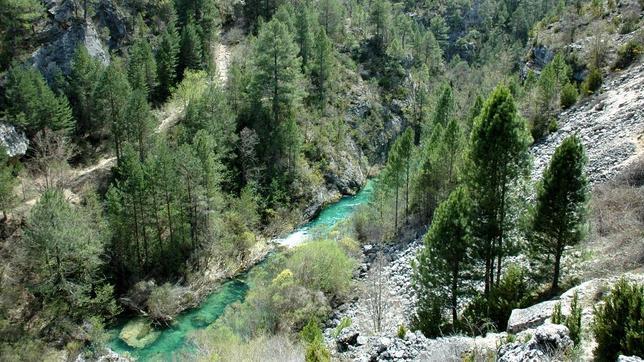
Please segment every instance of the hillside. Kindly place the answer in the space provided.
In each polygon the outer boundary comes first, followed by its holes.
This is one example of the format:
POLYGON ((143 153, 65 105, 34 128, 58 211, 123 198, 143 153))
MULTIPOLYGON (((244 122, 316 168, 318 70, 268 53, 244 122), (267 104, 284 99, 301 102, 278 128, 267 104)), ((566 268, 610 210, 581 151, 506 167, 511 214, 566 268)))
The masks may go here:
POLYGON ((248 1, 204 0, 6 0, 0 8, 0 361, 213 360, 271 361, 480 360, 616 360, 620 354, 644 357, 639 306, 643 303, 644 127, 644 4, 639 0, 521 1, 491 0, 428 2, 377 0, 248 1))

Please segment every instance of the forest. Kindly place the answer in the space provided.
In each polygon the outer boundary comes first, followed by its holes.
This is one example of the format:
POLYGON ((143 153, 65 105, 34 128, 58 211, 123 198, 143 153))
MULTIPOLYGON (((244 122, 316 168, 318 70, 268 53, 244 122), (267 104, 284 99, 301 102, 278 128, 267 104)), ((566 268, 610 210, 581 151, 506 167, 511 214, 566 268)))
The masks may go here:
MULTIPOLYGON (((537 169, 533 149, 561 130, 561 115, 605 92, 607 81, 620 71, 641 66, 643 1, 639 0, 427 0, 423 1, 357 0, 158 0, 0 0, 0 210, 0 274, 0 361, 67 360, 103 360, 113 352, 113 330, 129 320, 144 320, 145 333, 137 330, 139 341, 176 325, 182 314, 197 307, 223 283, 242 274, 249 291, 181 343, 190 346, 159 357, 163 360, 338 360, 328 335, 338 338, 352 322, 349 318, 328 324, 337 308, 358 297, 363 274, 379 276, 390 249, 416 241, 423 246, 410 264, 415 306, 409 325, 394 325, 402 339, 408 331, 420 331, 427 339, 451 335, 477 336, 506 331, 512 310, 555 299, 581 282, 567 274, 567 261, 596 231, 595 193, 584 137, 570 132, 537 169), (280 246, 278 241, 317 217, 326 207, 359 193, 369 182, 374 188, 369 198, 350 215, 292 248, 280 246), (608 34, 623 34, 617 49, 606 40, 608 34), (4 136, 4 131, 25 144, 22 152, 4 136), (583 54, 572 46, 580 38, 587 39, 583 54), (539 57, 546 41, 555 50, 539 57)), ((614 361, 619 354, 644 357, 644 286, 623 279, 595 311, 595 322, 582 328, 597 341, 594 358, 614 361)), ((582 320, 576 293, 574 305, 551 320, 566 327, 574 344, 563 360, 580 360, 582 320)), ((388 296, 382 294, 383 281, 375 278, 367 295, 374 333, 383 332, 388 296)), ((632 199, 643 201, 640 185, 632 199)))

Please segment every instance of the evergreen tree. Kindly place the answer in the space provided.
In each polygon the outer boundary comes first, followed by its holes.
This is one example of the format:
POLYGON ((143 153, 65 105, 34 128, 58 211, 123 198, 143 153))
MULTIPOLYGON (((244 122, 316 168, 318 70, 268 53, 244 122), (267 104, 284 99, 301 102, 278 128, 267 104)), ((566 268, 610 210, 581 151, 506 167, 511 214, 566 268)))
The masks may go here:
POLYGON ((67 92, 76 122, 76 133, 81 136, 93 132, 93 123, 91 115, 93 114, 93 92, 97 82, 103 69, 102 64, 97 60, 92 58, 84 46, 80 45, 76 50, 72 63, 72 68, 69 77, 69 87, 67 92))
POLYGON ((121 63, 115 60, 104 70, 97 85, 93 96, 95 103, 93 107, 96 113, 96 119, 104 122, 96 127, 100 130, 104 130, 106 127, 110 127, 112 139, 114 143, 114 148, 116 153, 117 161, 121 158, 123 142, 126 140, 127 126, 126 112, 131 93, 130 87, 121 63))
POLYGON ((201 98, 193 102, 190 102, 186 111, 186 116, 184 122, 186 129, 185 137, 187 142, 191 142, 199 131, 203 130, 209 133, 213 138, 213 148, 209 150, 218 162, 231 162, 238 139, 236 132, 237 126, 235 115, 231 110, 225 95, 220 86, 214 84, 209 86, 201 98))
POLYGON ((405 132, 398 137, 389 152, 388 159, 383 178, 388 188, 394 190, 395 199, 394 229, 397 234, 398 230, 398 220, 400 192, 403 187, 405 192, 405 218, 408 218, 408 200, 411 165, 411 158, 413 150, 413 144, 414 136, 412 128, 408 128, 405 132))
POLYGON ((437 103, 433 116, 432 123, 431 125, 433 126, 439 123, 445 128, 450 121, 453 116, 454 110, 454 100, 451 87, 445 83, 437 103))
POLYGON ((337 40, 342 31, 343 13, 343 9, 339 0, 320 0, 318 4, 319 8, 319 23, 321 27, 331 39, 337 40))
POLYGON ((374 38, 377 50, 381 56, 384 52, 388 45, 389 39, 389 33, 392 25, 391 22, 391 4, 386 0, 377 0, 372 4, 371 15, 371 22, 374 28, 374 38))
POLYGON ((449 36, 449 27, 442 16, 435 16, 430 19, 429 29, 435 38, 442 49, 445 50, 448 44, 449 36))
POLYGON ((203 53, 202 43, 198 35, 198 25, 195 24, 193 20, 189 19, 187 23, 183 28, 181 35, 181 40, 180 53, 178 72, 178 78, 182 79, 186 69, 198 70, 201 69, 203 53))
POLYGON ((504 253, 504 244, 507 238, 510 219, 508 215, 512 190, 518 178, 526 175, 529 164, 529 149, 530 137, 526 129, 525 122, 518 113, 513 99, 507 87, 498 85, 485 103, 479 116, 475 121, 471 137, 468 168, 469 172, 468 184, 473 202, 473 235, 479 254, 485 265, 485 293, 487 297, 494 283, 495 263, 496 257, 496 283, 499 283, 504 253))
POLYGON ((67 132, 74 128, 74 122, 71 109, 65 96, 56 94, 51 90, 38 70, 22 66, 16 66, 10 70, 5 95, 6 99, 8 119, 11 124, 24 127, 30 136, 45 128, 56 131, 61 130, 67 132))
POLYGON ((63 325, 66 318, 79 322, 87 315, 113 317, 118 309, 112 296, 112 287, 104 281, 101 272, 103 264, 104 245, 109 235, 100 216, 100 209, 73 207, 67 202, 60 191, 46 190, 32 210, 28 219, 24 240, 24 249, 26 256, 23 267, 33 273, 36 279, 32 286, 32 290, 43 304, 55 306, 56 312, 53 319, 59 321, 63 325))
POLYGON ((291 132, 299 132, 294 121, 295 111, 300 106, 303 93, 300 83, 301 75, 301 65, 300 60, 297 56, 297 46, 285 25, 275 18, 261 27, 255 45, 253 63, 254 71, 251 82, 251 96, 256 107, 260 108, 255 127, 265 148, 263 154, 268 157, 267 163, 273 168, 279 168, 285 164, 290 168, 293 164, 291 158, 294 154, 290 144, 284 142, 297 138, 291 132))
POLYGON ((299 55, 302 61, 302 67, 303 71, 307 69, 309 64, 309 59, 313 57, 314 47, 317 45, 314 41, 314 34, 313 30, 315 21, 311 13, 311 9, 306 5, 301 5, 296 14, 295 25, 296 30, 295 35, 296 41, 299 46, 299 55))
POLYGON ((132 89, 139 89, 145 91, 146 94, 150 94, 156 88, 157 78, 157 68, 156 61, 153 54, 151 46, 147 40, 141 39, 134 43, 130 51, 130 56, 128 62, 128 78, 132 89))
MULTIPOLYGON (((424 238, 424 247, 420 253, 414 266, 414 285, 419 294, 420 298, 430 298, 433 293, 437 297, 450 302, 446 304, 451 308, 452 322, 456 326, 459 298, 463 295, 464 283, 466 279, 465 275, 472 266, 472 262, 468 224, 469 220, 469 202, 466 190, 461 186, 453 192, 436 210, 431 227, 424 238), (448 291, 445 296, 441 296, 442 291, 448 291)), ((419 303, 419 305, 431 305, 428 303, 419 303)), ((423 316, 422 312, 417 315, 423 316)))
POLYGON ((423 214, 425 220, 429 221, 435 209, 440 202, 442 193, 442 176, 439 171, 440 160, 443 155, 440 153, 442 146, 442 141, 444 130, 440 123, 433 127, 430 137, 422 139, 418 154, 418 173, 415 175, 414 186, 417 196, 417 201, 423 214))
POLYGON ((311 67, 311 77, 317 102, 321 110, 324 111, 330 94, 331 84, 333 80, 332 77, 334 73, 333 69, 335 65, 335 60, 332 45, 324 30, 320 29, 316 37, 314 57, 311 67))
POLYGON ((0 3, 0 70, 4 71, 11 63, 18 51, 24 48, 27 41, 32 37, 36 35, 33 26, 39 19, 43 17, 46 13, 41 2, 37 0, 2 0, 0 3))
POLYGON ((132 94, 128 102, 125 114, 125 130, 126 134, 125 138, 129 143, 133 144, 139 155, 141 161, 145 160, 145 155, 148 147, 149 139, 154 129, 154 119, 149 106, 146 100, 146 92, 142 89, 135 89, 132 94))
POLYGON ((8 156, 5 149, 0 144, 0 211, 2 211, 2 221, 7 218, 6 212, 13 206, 16 200, 14 193, 14 189, 17 180, 13 173, 13 167, 8 162, 8 156))
POLYGON ((537 202, 535 210, 533 223, 534 239, 531 244, 535 251, 535 257, 546 262, 548 266, 553 265, 551 291, 558 290, 559 285, 561 257, 566 247, 577 244, 582 239, 584 222, 586 213, 585 209, 588 196, 588 183, 584 171, 586 160, 582 144, 579 138, 573 135, 564 140, 560 146, 556 149, 539 185, 537 193, 537 202))
POLYGON ((179 38, 173 22, 171 22, 161 35, 161 40, 156 54, 158 89, 158 101, 162 102, 170 95, 172 88, 176 85, 177 71, 177 65, 179 53, 179 38))

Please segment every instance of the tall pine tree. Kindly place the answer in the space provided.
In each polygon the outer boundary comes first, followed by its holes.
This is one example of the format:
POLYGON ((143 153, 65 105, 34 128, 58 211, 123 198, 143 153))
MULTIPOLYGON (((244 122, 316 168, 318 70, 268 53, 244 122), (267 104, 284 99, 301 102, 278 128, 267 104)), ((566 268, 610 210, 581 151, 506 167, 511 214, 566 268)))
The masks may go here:
POLYGON ((487 297, 495 282, 494 275, 496 271, 496 284, 499 282, 510 222, 508 215, 512 193, 518 178, 526 175, 530 163, 528 149, 530 138, 524 119, 519 115, 508 87, 501 85, 496 87, 485 103, 481 112, 475 121, 471 137, 468 167, 469 171, 468 184, 473 202, 473 226, 473 233, 479 254, 485 265, 485 293, 487 297))
POLYGON ((545 266, 553 265, 551 291, 557 291, 559 287, 561 260, 562 255, 566 247, 577 244, 583 236, 583 230, 586 213, 586 203, 588 199, 588 183, 584 171, 586 159, 581 141, 578 137, 573 135, 565 139, 560 146, 556 149, 539 185, 537 191, 537 201, 533 221, 533 239, 531 243, 536 258, 544 262, 545 266), (552 265, 545 261, 552 261, 552 265))

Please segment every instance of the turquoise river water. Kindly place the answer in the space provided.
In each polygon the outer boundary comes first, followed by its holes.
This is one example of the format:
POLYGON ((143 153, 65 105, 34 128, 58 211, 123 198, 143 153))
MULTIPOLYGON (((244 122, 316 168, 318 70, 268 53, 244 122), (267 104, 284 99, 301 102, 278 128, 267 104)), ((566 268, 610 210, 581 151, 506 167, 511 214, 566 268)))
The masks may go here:
MULTIPOLYGON (((128 353, 139 361, 172 361, 176 359, 176 353, 186 347, 186 338, 192 331, 206 327, 222 315, 226 307, 234 302, 243 300, 248 289, 244 275, 225 282, 205 299, 199 307, 186 311, 176 318, 176 322, 170 327, 160 330, 158 338, 152 343, 141 349, 130 347, 119 338, 120 328, 114 328, 111 332, 111 338, 108 346, 119 354, 128 353)), ((324 208, 317 217, 279 241, 282 245, 293 246, 306 241, 311 234, 327 234, 335 225, 351 216, 357 207, 367 202, 373 192, 373 184, 370 180, 361 191, 354 196, 348 196, 324 208)))

